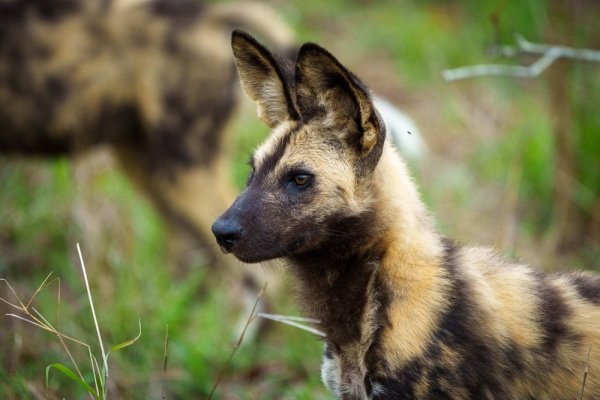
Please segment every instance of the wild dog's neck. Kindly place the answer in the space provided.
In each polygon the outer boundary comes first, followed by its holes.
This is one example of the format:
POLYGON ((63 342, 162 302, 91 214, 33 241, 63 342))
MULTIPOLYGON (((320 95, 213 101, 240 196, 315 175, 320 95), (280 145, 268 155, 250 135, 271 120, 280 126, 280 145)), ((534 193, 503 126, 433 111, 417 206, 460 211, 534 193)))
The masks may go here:
POLYGON ((441 239, 425 206, 406 166, 389 141, 385 145, 379 164, 374 172, 373 181, 374 202, 377 210, 377 219, 380 223, 387 249, 392 248, 418 258, 430 260, 440 258, 442 251, 441 239))
POLYGON ((351 217, 343 217, 329 229, 337 234, 314 251, 290 258, 293 263, 310 268, 314 267, 326 274, 325 266, 332 267, 335 272, 350 260, 369 260, 381 258, 393 248, 395 253, 404 252, 414 259, 437 260, 441 257, 443 247, 441 240, 406 166, 388 140, 387 141, 378 165, 372 175, 370 184, 359 193, 355 195, 362 211, 351 217))
POLYGON ((293 272, 297 275, 301 300, 308 314, 321 320, 321 327, 327 334, 328 342, 341 347, 346 343, 365 339, 364 326, 374 326, 366 322, 364 318, 372 318, 382 300, 378 298, 385 291, 383 287, 392 279, 401 285, 405 282, 415 282, 419 263, 434 265, 441 254, 441 241, 430 221, 428 214, 408 173, 405 166, 389 143, 386 143, 381 160, 372 177, 372 184, 369 189, 370 205, 359 217, 345 221, 343 225, 335 229, 340 235, 318 251, 291 258, 293 272), (408 268, 397 267, 388 261, 391 256, 400 264, 409 265, 408 268))
POLYGON ((301 304, 308 315, 321 321, 320 328, 326 333, 328 342, 336 346, 343 346, 349 343, 360 341, 364 334, 362 327, 363 314, 370 302, 370 287, 375 283, 380 265, 382 256, 381 252, 365 253, 356 251, 342 256, 335 256, 331 253, 320 257, 315 253, 291 259, 291 270, 297 277, 296 281, 301 304))

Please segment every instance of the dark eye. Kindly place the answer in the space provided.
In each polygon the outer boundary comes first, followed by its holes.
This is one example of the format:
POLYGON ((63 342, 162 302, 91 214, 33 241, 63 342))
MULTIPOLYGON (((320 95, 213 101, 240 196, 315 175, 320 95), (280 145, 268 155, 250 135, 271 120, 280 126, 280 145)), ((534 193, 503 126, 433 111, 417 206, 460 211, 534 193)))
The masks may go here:
POLYGON ((299 174, 293 175, 292 180, 293 183, 298 186, 303 186, 310 182, 311 176, 312 175, 300 173, 302 174, 299 174))

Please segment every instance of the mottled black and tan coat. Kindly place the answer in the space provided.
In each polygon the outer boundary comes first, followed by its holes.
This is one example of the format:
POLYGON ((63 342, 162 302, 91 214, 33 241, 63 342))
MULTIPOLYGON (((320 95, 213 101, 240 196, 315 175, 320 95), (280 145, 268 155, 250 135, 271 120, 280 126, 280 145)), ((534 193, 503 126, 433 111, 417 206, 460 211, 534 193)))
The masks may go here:
POLYGON ((253 172, 245 190, 212 227, 221 247, 247 263, 284 257, 297 284, 304 311, 321 321, 320 327, 327 335, 321 375, 337 399, 579 399, 586 368, 587 376, 583 399, 600 399, 600 277, 587 274, 547 274, 525 265, 502 258, 487 248, 462 246, 439 235, 404 164, 393 149, 366 87, 328 52, 315 44, 304 44, 295 61, 279 59, 245 33, 235 32, 231 41, 245 92, 258 104, 259 115, 273 130, 271 137, 252 155, 253 172))
MULTIPOLYGON (((196 244, 208 244, 216 250, 209 227, 224 206, 236 198, 227 163, 229 137, 225 134, 238 100, 237 76, 229 44, 232 26, 246 26, 280 47, 292 42, 291 32, 272 10, 254 3, 207 6, 196 0, 0 0, 0 154, 55 155, 80 153, 101 144, 109 145, 125 170, 149 196, 167 218, 199 240, 196 244)), ((220 264, 229 262, 221 257, 220 264)))

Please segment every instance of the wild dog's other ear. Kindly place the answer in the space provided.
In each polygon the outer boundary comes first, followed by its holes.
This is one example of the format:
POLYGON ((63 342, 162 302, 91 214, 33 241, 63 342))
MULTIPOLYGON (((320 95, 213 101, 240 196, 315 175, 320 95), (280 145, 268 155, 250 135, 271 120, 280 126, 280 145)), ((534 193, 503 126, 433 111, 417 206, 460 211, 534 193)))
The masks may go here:
POLYGON ((234 30, 232 34, 232 47, 238 71, 244 90, 251 99, 256 102, 258 115, 269 127, 273 128, 289 118, 294 120, 299 118, 289 90, 289 83, 281 64, 273 54, 247 33, 240 30, 234 30))
POLYGON ((367 158, 373 157, 373 161, 377 162, 381 153, 385 136, 385 129, 382 121, 375 109, 367 88, 330 53, 316 44, 308 43, 301 47, 296 64, 296 84, 298 107, 304 119, 317 118, 322 119, 323 123, 331 127, 346 127, 354 122, 358 131, 347 138, 351 144, 356 146, 360 156, 367 158))

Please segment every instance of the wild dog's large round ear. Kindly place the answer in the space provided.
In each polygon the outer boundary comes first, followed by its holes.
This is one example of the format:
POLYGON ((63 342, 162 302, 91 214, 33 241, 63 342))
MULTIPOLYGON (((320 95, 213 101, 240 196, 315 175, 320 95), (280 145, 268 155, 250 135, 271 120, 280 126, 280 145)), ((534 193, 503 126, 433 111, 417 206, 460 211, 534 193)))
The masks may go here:
POLYGON ((284 61, 280 60, 249 34, 240 30, 234 30, 232 34, 232 49, 243 88, 249 97, 256 102, 258 115, 266 124, 272 128, 289 119, 296 120, 299 116, 289 89, 291 73, 287 73, 283 65, 284 61))
POLYGON ((359 132, 346 132, 349 136, 347 142, 355 145, 361 157, 377 163, 380 156, 385 138, 385 127, 372 102, 369 91, 359 79, 349 71, 330 53, 316 44, 308 43, 301 47, 296 64, 296 90, 298 107, 303 118, 319 118, 323 124, 333 127, 343 127, 348 126, 349 122, 355 122, 359 132))

